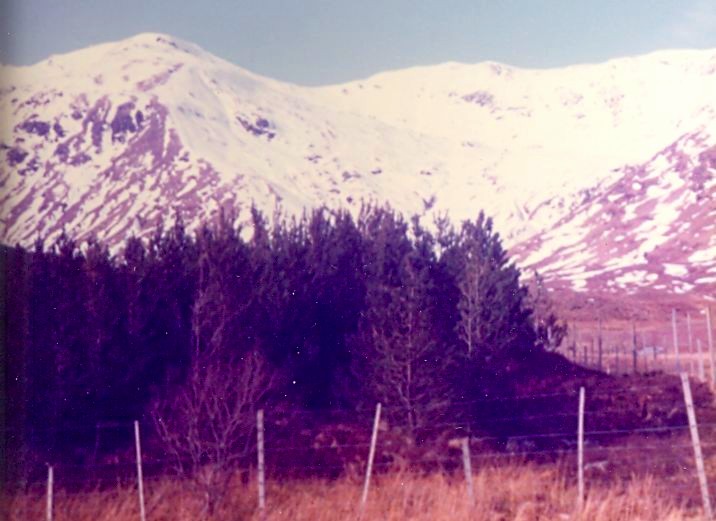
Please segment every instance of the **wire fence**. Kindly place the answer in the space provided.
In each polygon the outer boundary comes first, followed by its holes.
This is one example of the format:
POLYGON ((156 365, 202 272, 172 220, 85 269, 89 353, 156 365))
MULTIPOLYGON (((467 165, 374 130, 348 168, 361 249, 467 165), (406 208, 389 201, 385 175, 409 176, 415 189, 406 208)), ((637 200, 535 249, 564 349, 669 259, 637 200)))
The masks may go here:
MULTIPOLYGON (((289 477, 317 476, 334 478, 344 474, 361 475, 369 468, 377 474, 393 471, 460 473, 513 463, 559 464, 569 480, 583 479, 589 484, 623 485, 638 477, 653 476, 685 501, 698 502, 700 495, 705 509, 716 475, 699 475, 699 459, 709 462, 708 471, 716 470, 716 416, 710 413, 694 426, 688 419, 688 402, 685 390, 680 402, 667 404, 668 415, 653 418, 639 408, 625 409, 623 401, 606 403, 603 396, 587 394, 586 407, 580 411, 577 391, 483 398, 461 402, 458 407, 487 408, 493 413, 477 422, 444 418, 421 425, 411 431, 398 421, 409 407, 386 405, 375 419, 371 410, 265 410, 261 442, 252 441, 243 455, 236 459, 235 469, 246 474, 246 480, 256 473, 258 454, 262 453, 263 479, 279 481, 289 477), (700 436, 697 452, 693 431, 694 427, 700 436)), ((100 489, 107 486, 135 486, 140 478, 150 484, 172 476, 181 476, 178 469, 189 468, 197 461, 182 461, 180 456, 166 451, 152 421, 141 421, 136 427, 141 434, 143 450, 134 445, 135 428, 128 422, 108 422, 56 430, 55 434, 73 436, 79 430, 96 430, 95 455, 76 461, 44 462, 52 467, 54 488, 77 492, 100 489), (135 446, 133 450, 101 455, 103 438, 125 438, 124 446, 135 446)), ((25 488, 28 493, 47 494, 42 478, 48 467, 37 463, 25 488)), ((633 399, 663 389, 655 384, 631 385, 633 399)), ((208 454, 202 464, 216 464, 208 454)))
POLYGON ((716 389, 716 339, 713 332, 714 322, 713 311, 708 308, 690 311, 673 309, 671 319, 658 322, 635 322, 621 321, 606 323, 601 321, 572 324, 568 335, 559 348, 559 352, 574 362, 584 366, 614 374, 641 373, 660 371, 675 374, 686 372, 691 376, 705 382, 710 382, 716 389))

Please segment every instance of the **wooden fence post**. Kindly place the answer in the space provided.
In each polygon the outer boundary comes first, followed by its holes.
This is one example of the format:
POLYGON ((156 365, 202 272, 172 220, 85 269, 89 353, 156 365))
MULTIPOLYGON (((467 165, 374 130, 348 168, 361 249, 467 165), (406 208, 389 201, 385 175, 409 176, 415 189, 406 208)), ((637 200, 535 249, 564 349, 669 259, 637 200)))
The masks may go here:
POLYGON ((370 484, 372 469, 376 446, 381 410, 381 403, 377 403, 371 439, 368 461, 367 464, 363 490, 361 500, 361 512, 365 507, 367 500, 370 484))
POLYGON ((688 359, 689 359, 688 370, 689 374, 693 374, 693 358, 694 352, 693 347, 692 328, 690 314, 691 313, 687 312, 687 332, 688 352, 689 350, 688 359))
POLYGON ((53 502, 54 480, 54 473, 52 465, 48 465, 47 487, 46 504, 46 521, 53 521, 53 502))
POLYGON ((624 374, 627 374, 629 369, 629 356, 627 343, 622 342, 622 352, 624 359, 624 374))
POLYGON ((674 348, 676 360, 675 359, 676 367, 676 371, 680 373, 681 371, 680 354, 678 340, 677 322, 676 309, 672 307, 672 320, 673 342, 674 348))
POLYGON ((577 361, 577 349, 579 341, 580 336, 579 335, 579 331, 575 326, 575 331, 573 336, 572 339, 572 361, 576 363, 577 361))
POLYGON ((462 449, 463 465, 469 504, 470 508, 474 508, 475 506, 474 485, 471 464, 471 459, 469 445, 469 436, 462 439, 462 449))
POLYGON ((706 476, 698 429, 695 414, 690 385, 689 378, 687 373, 682 372, 681 377, 684 397, 693 447, 696 466, 700 487, 705 517, 709 520, 713 520, 713 513, 706 476))
POLYGON ((578 504, 577 502, 578 511, 582 510, 585 496, 584 475, 584 418, 585 396, 585 387, 580 387, 579 399, 578 416, 578 460, 577 464, 578 468, 578 504))
POLYGON ((615 358, 615 369, 614 374, 618 375, 620 371, 620 354, 619 345, 615 344, 614 348, 615 358))
POLYGON ((602 325, 602 320, 600 316, 598 324, 598 368, 600 371, 604 371, 603 360, 603 348, 602 325))
POLYGON ((265 519, 265 464, 264 441, 264 412, 262 408, 257 411, 257 443, 258 463, 258 504, 261 519, 265 519))
POLYGON ((714 345, 713 333, 711 317, 711 313, 710 306, 706 306, 707 337, 709 346, 710 368, 712 389, 716 389, 716 348, 714 345))
POLYGON ((638 361, 637 342, 637 338, 635 322, 632 322, 632 351, 633 363, 632 372, 637 374, 638 370, 637 361, 638 361))
POLYGON ((137 473, 138 493, 140 513, 140 521, 146 521, 146 516, 144 495, 143 482, 142 462, 140 438, 139 423, 135 419, 134 424, 135 446, 137 473))
POLYGON ((647 346, 646 342, 645 341, 645 335, 643 330, 639 330, 639 335, 641 343, 643 359, 644 363, 644 371, 645 373, 649 371, 649 368, 648 357, 645 350, 647 346))
POLYGON ((583 346, 583 364, 585 367, 588 366, 589 361, 588 346, 589 345, 585 344, 583 346))

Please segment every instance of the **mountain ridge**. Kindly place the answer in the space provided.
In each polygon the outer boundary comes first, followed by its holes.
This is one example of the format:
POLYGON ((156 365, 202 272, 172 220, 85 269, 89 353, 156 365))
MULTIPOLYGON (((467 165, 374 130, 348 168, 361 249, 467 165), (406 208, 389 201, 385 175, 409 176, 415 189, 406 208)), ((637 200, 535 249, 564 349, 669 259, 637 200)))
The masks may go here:
MULTIPOLYGON (((577 290, 608 288, 609 281, 628 279, 622 271, 596 273, 587 281, 559 268, 565 254, 553 237, 565 231, 591 241, 604 242, 579 215, 589 214, 582 199, 587 192, 603 207, 610 188, 636 171, 674 172, 683 180, 700 168, 701 183, 680 196, 699 200, 705 218, 698 220, 700 237, 681 258, 672 251, 662 261, 685 267, 692 255, 710 258, 686 284, 674 285, 679 277, 663 278, 663 287, 710 292, 716 245, 707 217, 715 220, 714 167, 710 159, 716 131, 716 51, 671 51, 559 69, 522 69, 492 62, 469 65, 451 63, 381 73, 362 80, 324 87, 302 87, 254 74, 171 36, 153 33, 49 58, 29 67, 4 66, 0 88, 0 112, 10 124, 0 129, 0 240, 28 244, 39 235, 56 236, 63 229, 79 237, 95 236, 114 245, 130 234, 145 236, 177 210, 194 226, 225 207, 244 209, 252 202, 270 214, 278 203, 289 214, 324 204, 358 211, 361 200, 386 201, 403 212, 430 217, 447 211, 456 220, 474 217, 480 208, 490 214, 522 267, 539 269, 577 290), (666 166, 653 166, 659 156, 666 166)), ((630 226, 639 231, 651 217, 644 211, 630 226)), ((610 230, 628 224, 615 213, 610 230)), ((643 273, 643 263, 633 258, 630 270, 643 273)), ((640 278, 650 283, 657 261, 640 278)), ((675 221, 684 218, 673 204, 669 213, 675 221)), ((606 254, 594 254, 593 261, 607 263, 606 254)), ((567 268, 575 270, 577 256, 574 252, 567 268)), ((633 245, 639 252, 645 237, 633 245)))
POLYGON ((657 59, 662 60, 702 54, 711 57, 716 56, 716 48, 668 48, 658 49, 634 55, 623 55, 602 59, 567 64, 560 66, 530 67, 489 59, 476 62, 449 60, 426 64, 418 64, 400 68, 391 68, 378 71, 369 75, 343 81, 312 85, 306 85, 288 80, 275 80, 267 75, 253 72, 214 54, 190 40, 159 31, 145 31, 127 37, 51 54, 46 57, 29 64, 0 63, 0 67, 10 69, 31 69, 42 63, 85 52, 120 47, 125 47, 130 44, 150 46, 163 41, 174 43, 179 48, 184 47, 184 51, 190 53, 192 48, 198 53, 209 56, 229 64, 255 76, 307 89, 337 86, 360 82, 366 82, 380 76, 396 72, 458 66, 495 66, 524 71, 549 71, 610 65, 617 63, 641 59, 657 59))

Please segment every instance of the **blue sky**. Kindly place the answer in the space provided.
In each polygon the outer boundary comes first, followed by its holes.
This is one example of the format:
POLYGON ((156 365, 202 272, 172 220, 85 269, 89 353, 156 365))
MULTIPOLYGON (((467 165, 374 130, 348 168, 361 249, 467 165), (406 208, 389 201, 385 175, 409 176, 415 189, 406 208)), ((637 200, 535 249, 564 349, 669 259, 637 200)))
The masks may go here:
POLYGON ((142 32, 164 32, 196 43, 207 50, 252 71, 286 81, 310 85, 333 83, 361 78, 385 70, 450 61, 471 63, 492 60, 525 67, 548 67, 589 62, 671 48, 716 48, 716 0, 448 0, 438 1, 368 0, 364 1, 270 0, 184 0, 0 0, 0 63, 31 64, 52 55, 103 42, 121 39, 142 32))

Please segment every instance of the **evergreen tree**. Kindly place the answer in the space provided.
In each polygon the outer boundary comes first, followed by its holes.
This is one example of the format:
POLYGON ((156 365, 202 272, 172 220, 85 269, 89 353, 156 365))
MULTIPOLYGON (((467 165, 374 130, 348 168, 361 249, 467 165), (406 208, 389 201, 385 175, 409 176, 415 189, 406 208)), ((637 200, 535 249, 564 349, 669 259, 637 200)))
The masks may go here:
POLYGON ((30 343, 29 288, 29 255, 22 247, 11 248, 0 246, 0 381, 5 393, 0 404, 0 424, 3 428, 0 432, 0 486, 9 491, 12 484, 25 485, 29 474, 28 461, 28 430, 32 413, 28 405, 29 386, 34 383, 33 376, 28 370, 30 358, 33 354, 30 343))
POLYGON ((475 222, 465 221, 460 232, 458 248, 460 263, 456 278, 460 293, 458 331, 468 357, 487 363, 497 359, 516 354, 517 350, 530 348, 534 343, 534 332, 530 323, 530 310, 525 306, 526 288, 520 285, 518 269, 511 263, 501 243, 499 235, 493 231, 492 221, 481 212, 475 222))
POLYGON ((316 349, 315 357, 311 362, 310 378, 320 406, 332 406, 350 403, 349 367, 351 356, 346 339, 357 330, 359 316, 364 306, 365 294, 365 277, 363 272, 364 252, 363 241, 350 214, 345 211, 338 211, 329 216, 325 210, 316 210, 311 216, 308 226, 308 256, 307 261, 310 278, 308 285, 314 323, 310 330, 314 333, 312 339, 316 349))
MULTIPOLYGON (((431 272, 435 264, 432 236, 414 220, 412 230, 414 241, 410 243, 404 234, 399 244, 407 244, 410 248, 399 263, 397 277, 374 278, 369 282, 366 306, 356 339, 362 346, 363 359, 357 359, 357 368, 365 377, 365 386, 373 397, 386 405, 386 415, 406 427, 412 436, 443 413, 447 404, 446 379, 452 361, 450 349, 436 336, 435 317, 434 283, 431 272)), ((393 227, 394 219, 387 219, 393 235, 398 230, 406 233, 406 227, 393 227)), ((378 269, 376 273, 386 275, 389 271, 378 269)))
POLYGON ((128 406, 125 398, 127 391, 117 373, 124 374, 129 369, 127 360, 137 361, 127 353, 128 338, 126 289, 108 249, 94 240, 90 240, 86 248, 84 301, 87 310, 84 331, 88 352, 88 383, 87 396, 92 408, 85 411, 87 423, 102 421, 106 418, 129 417, 142 411, 128 406))

